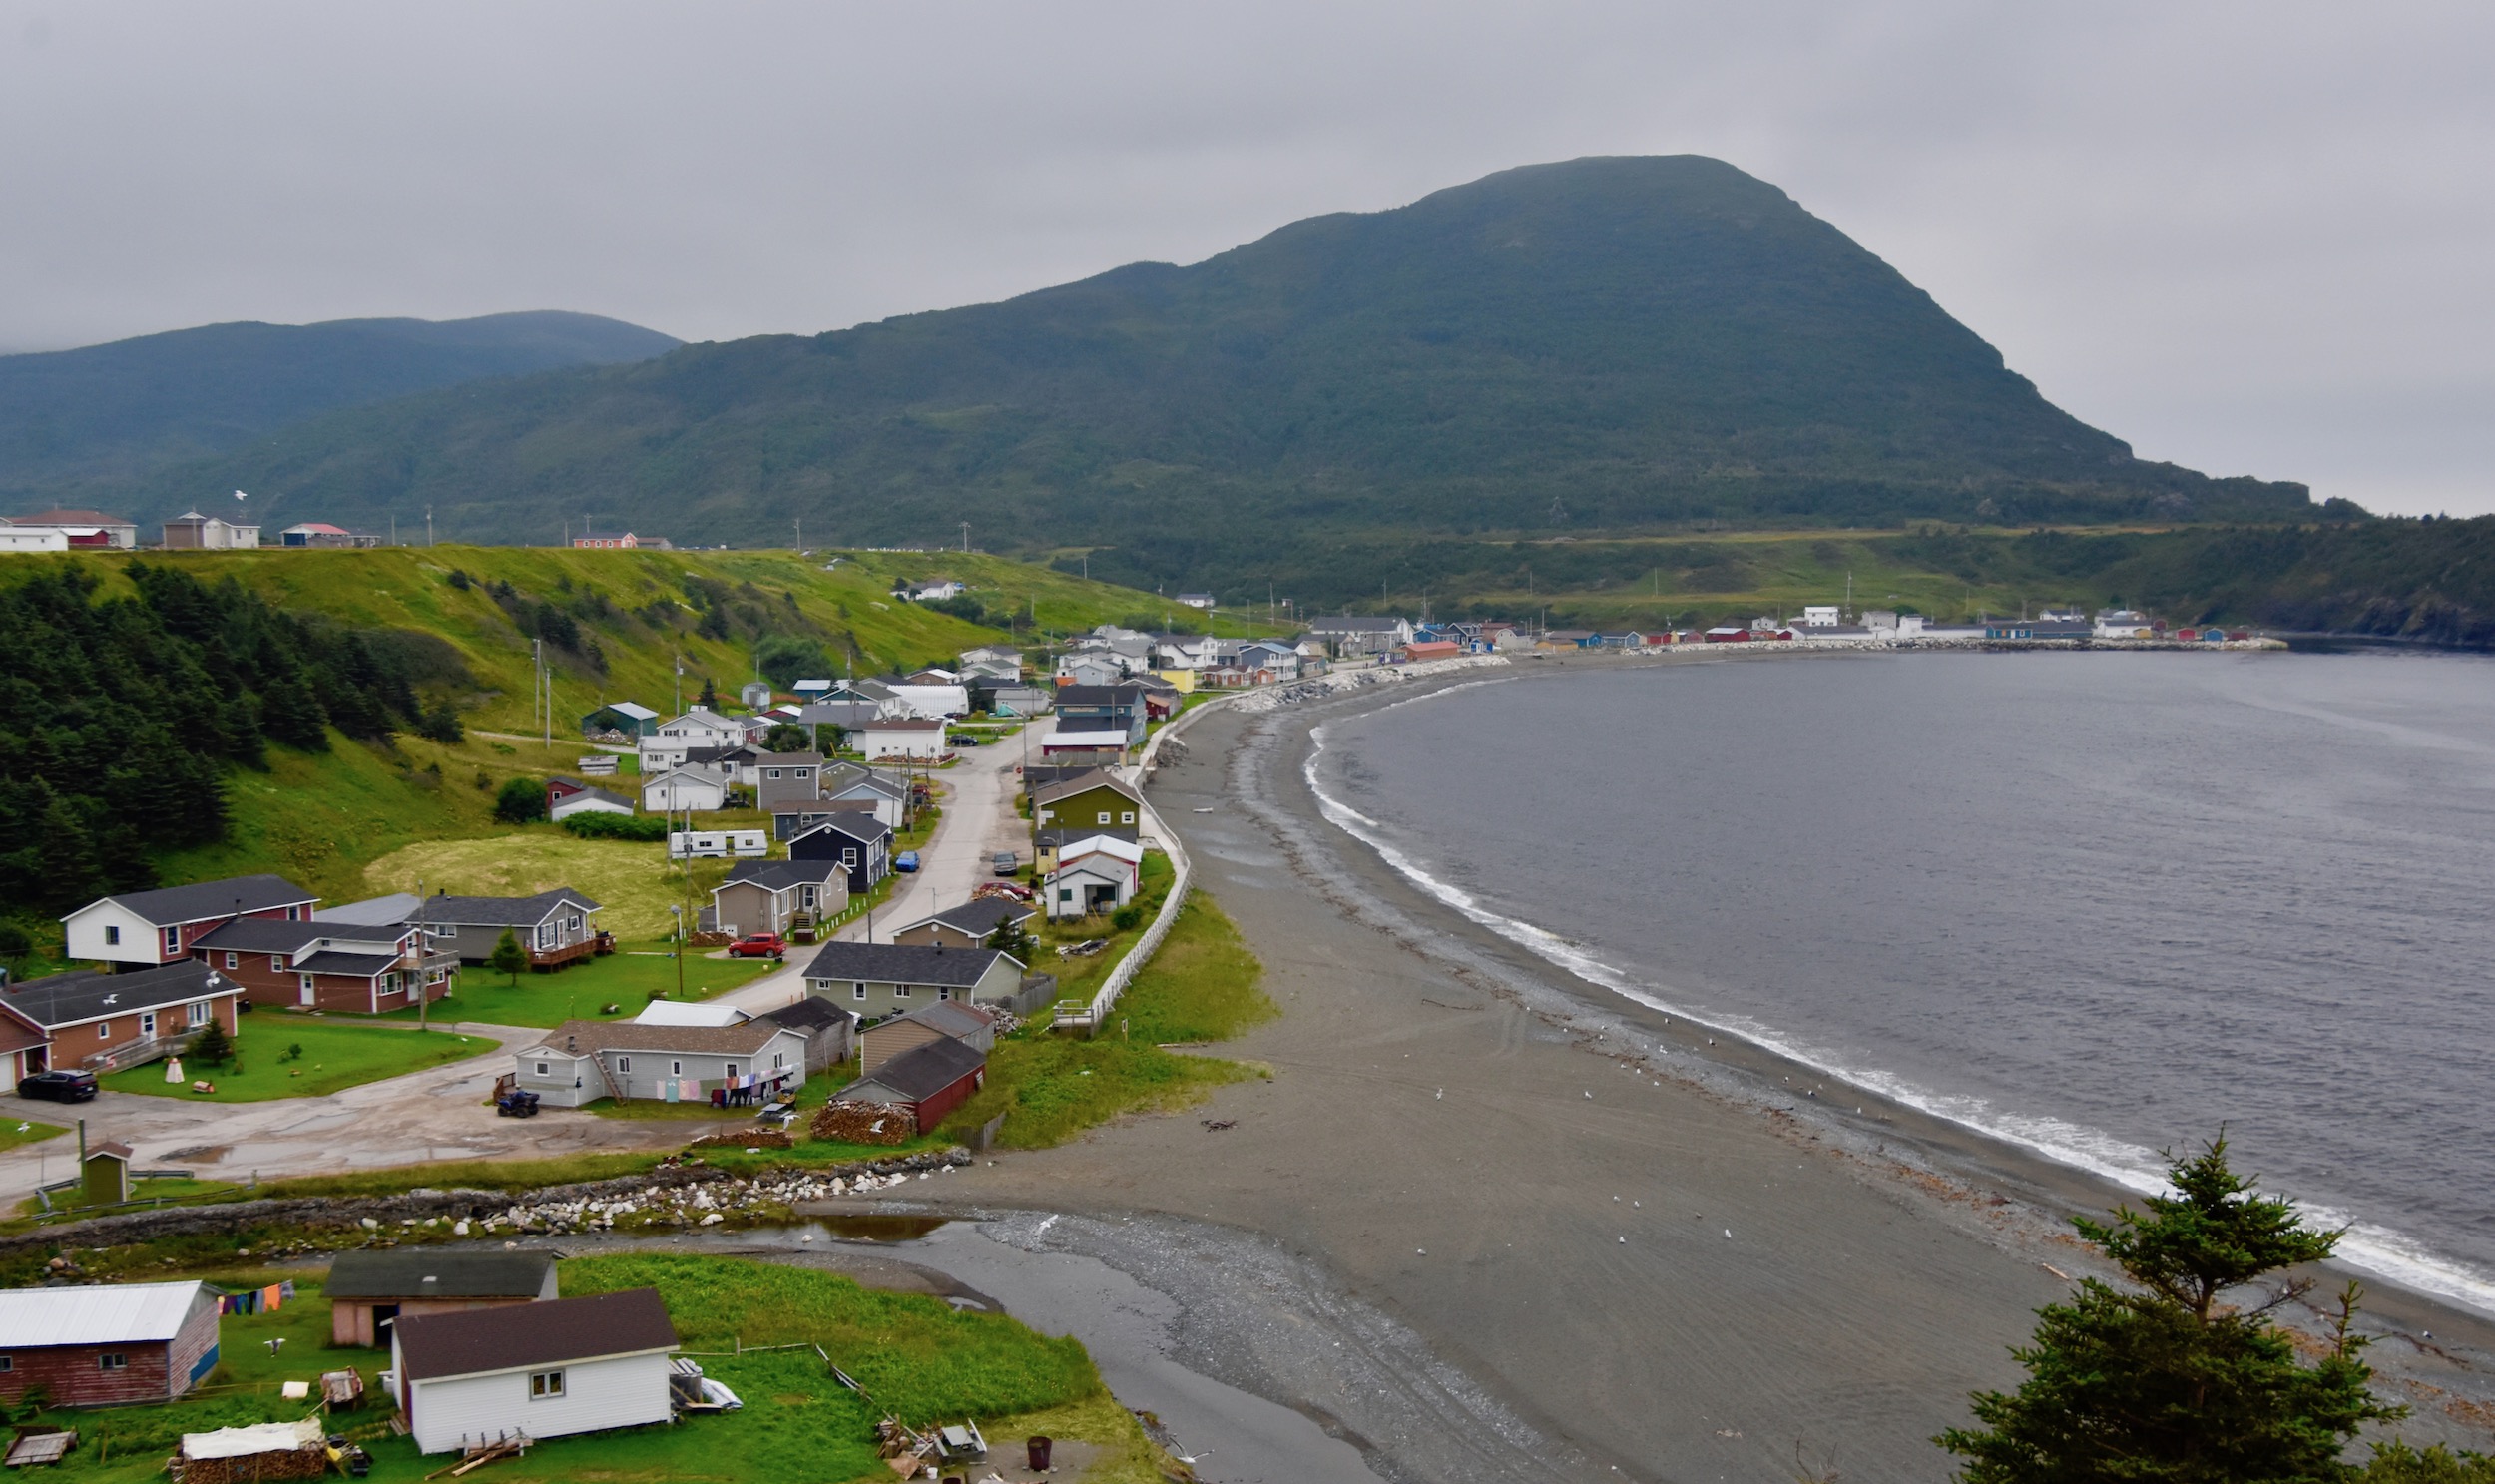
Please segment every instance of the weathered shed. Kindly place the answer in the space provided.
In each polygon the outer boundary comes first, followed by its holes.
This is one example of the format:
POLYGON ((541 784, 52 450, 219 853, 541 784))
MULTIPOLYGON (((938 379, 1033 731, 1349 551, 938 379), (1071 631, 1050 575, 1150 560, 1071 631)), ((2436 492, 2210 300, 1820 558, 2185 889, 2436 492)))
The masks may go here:
POLYGON ((406 1316, 551 1300, 557 1297, 557 1253, 542 1250, 492 1251, 436 1247, 356 1249, 338 1254, 324 1286, 332 1308, 332 1343, 341 1346, 388 1345, 392 1324, 406 1316))
POLYGON ((219 1305, 217 1292, 197 1280, 0 1291, 0 1398, 15 1402, 30 1387, 41 1386, 54 1405, 80 1407, 167 1401, 188 1391, 219 1362, 219 1305))

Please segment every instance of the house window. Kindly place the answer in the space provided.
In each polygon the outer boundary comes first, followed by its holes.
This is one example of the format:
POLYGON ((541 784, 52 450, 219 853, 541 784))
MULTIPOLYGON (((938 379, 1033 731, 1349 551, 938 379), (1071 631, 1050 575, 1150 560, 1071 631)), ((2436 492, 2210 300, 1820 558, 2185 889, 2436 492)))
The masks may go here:
POLYGON ((949 1001, 950 995, 949 987, 939 987, 938 996, 940 1001, 949 1001))
POLYGON ((121 933, 119 925, 108 925, 104 929, 104 941, 109 946, 118 946, 121 941, 121 933))
POLYGON ((561 1369, 532 1373, 529 1378, 530 1394, 532 1399, 559 1399, 565 1395, 565 1374, 561 1369))
POLYGON ((766 775, 769 779, 776 780, 781 779, 784 770, 777 768, 766 769, 766 775))
POLYGON ((683 1072, 683 1062, 679 1060, 672 1060, 670 1064, 670 1076, 682 1077, 683 1072))
POLYGON ((784 1069, 785 1064, 784 1053, 774 1053, 772 1059, 772 1066, 775 1071, 784 1069))
POLYGON ((271 954, 269 964, 271 972, 283 972, 286 966, 284 959, 281 955, 271 954))
POLYGON ((128 1362, 127 1354, 123 1352, 106 1352, 99 1355, 100 1370, 113 1371, 127 1368, 128 1362))
POLYGON ((618 1056, 617 1061, 617 1071, 621 1074, 629 1074, 632 1068, 630 1056, 618 1056))
POLYGON ((910 986, 904 984, 894 985, 894 998, 909 998, 913 994, 910 986))
POLYGON ((164 928, 165 952, 169 955, 179 955, 182 950, 180 929, 176 927, 164 928))
POLYGON ((581 931, 583 924, 583 920, 580 916, 576 915, 569 919, 567 924, 568 930, 576 932, 581 931))
POLYGON ((1135 811, 1122 811, 1121 820, 1122 824, 1133 825, 1136 821, 1136 816, 1135 811))
POLYGON ((867 999, 867 985, 862 982, 854 982, 853 987, 853 999, 860 1001, 867 999))
POLYGON ((153 1039, 156 1033, 157 1018, 155 1012, 143 1012, 140 1017, 140 1034, 143 1039, 153 1039))
POLYGON ((539 948, 552 948, 556 940, 557 926, 554 922, 539 925, 536 935, 539 948))
POLYGON ((1071 903, 1074 899, 1074 890, 1069 887, 1060 887, 1057 899, 1062 903, 1071 903))
POLYGON ((13 1371, 13 1356, 0 1355, 0 1374, 5 1374, 13 1371))
POLYGON ((535 1075, 545 1077, 550 1075, 550 1066, 548 1062, 540 1061, 535 1064, 535 1075))
POLYGON ((204 1025, 210 1020, 211 1006, 207 1001, 194 1002, 187 1006, 187 1015, 188 1023, 195 1027, 204 1025))
POLYGON ((1112 817, 1109 811, 1104 810, 1097 813, 1097 824, 1106 825, 1110 823, 1112 817))
POLYGON ((98 1024, 97 1028, 99 1040, 108 1041, 112 1040, 111 1022, 107 1020, 98 1024))
POLYGON ((739 1074, 738 1063, 728 1061, 725 1065, 725 1076, 733 1081, 739 1074))
POLYGON ((857 851, 853 847, 842 850, 841 863, 845 866, 855 867, 857 860, 857 851))
POLYGON ((229 971, 239 970, 239 953, 230 951, 224 954, 224 968, 229 971))

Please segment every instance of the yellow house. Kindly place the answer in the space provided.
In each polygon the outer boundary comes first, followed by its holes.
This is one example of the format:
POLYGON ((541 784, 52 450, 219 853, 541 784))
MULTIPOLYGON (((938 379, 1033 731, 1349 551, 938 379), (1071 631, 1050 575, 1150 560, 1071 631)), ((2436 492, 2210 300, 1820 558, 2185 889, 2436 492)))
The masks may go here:
POLYGON ((1168 682, 1182 694, 1192 694, 1196 687, 1196 672, 1189 670, 1158 671, 1160 678, 1168 682))

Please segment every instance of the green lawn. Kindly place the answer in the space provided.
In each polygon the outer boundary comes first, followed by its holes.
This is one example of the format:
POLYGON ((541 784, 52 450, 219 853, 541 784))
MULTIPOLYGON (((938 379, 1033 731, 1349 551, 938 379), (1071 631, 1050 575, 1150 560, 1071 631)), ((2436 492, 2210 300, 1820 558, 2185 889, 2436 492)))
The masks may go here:
MULTIPOLYGON (((1057 975, 1059 999, 1089 1000, 1115 964, 1156 917, 1175 879, 1175 869, 1167 854, 1148 850, 1142 863, 1140 887, 1134 902, 1142 908, 1136 928, 1115 929, 1109 916, 1099 916, 1051 924, 1044 916, 1034 919, 1033 934, 1038 944, 1030 971, 1057 975), (1097 938, 1107 943, 1098 954, 1060 958, 1055 949, 1097 938)), ((1027 879, 1030 872, 1028 861, 1022 876, 1027 879)))
MULTIPOLYGON (((740 1393, 743 1411, 687 1418, 681 1424, 545 1441, 522 1460, 494 1464, 490 1477, 511 1484, 563 1481, 835 1484, 892 1475, 874 1455, 873 1425, 880 1412, 831 1379, 815 1345, 914 1426, 970 1418, 996 1423, 999 1450, 1033 1430, 1107 1444, 1100 1484, 1145 1484, 1158 1478, 1142 1436, 1104 1391, 1091 1360, 1077 1340, 1047 1338, 1004 1315, 958 1312, 937 1298, 867 1289, 840 1275, 714 1256, 592 1256, 567 1261, 559 1281, 567 1297, 648 1285, 660 1288, 688 1352, 732 1351, 742 1344, 803 1347, 699 1357, 704 1369, 740 1393)), ((226 1288, 251 1287, 294 1275, 299 1296, 276 1312, 223 1319, 221 1364, 202 1390, 172 1405, 45 1413, 43 1420, 76 1427, 82 1444, 50 1478, 118 1484, 158 1478, 183 1432, 300 1417, 311 1407, 280 1398, 279 1383, 353 1365, 370 1378, 386 1361, 386 1351, 328 1347, 328 1313, 317 1274, 239 1271, 200 1274, 226 1288)), ((413 1481, 453 1460, 419 1457, 411 1440, 388 1436, 382 1404, 330 1415, 327 1426, 358 1438, 374 1457, 377 1481, 413 1481)))
POLYGON ((0 1120, 0 1152, 57 1137, 67 1132, 63 1127, 18 1118, 0 1120))
MULTIPOLYGON (((656 995, 677 999, 678 971, 676 957, 656 943, 621 944, 617 952, 544 973, 522 972, 515 983, 479 964, 463 967, 455 997, 435 1002, 428 1013, 435 1022, 463 1020, 529 1027, 553 1027, 568 1019, 627 1019, 641 1012, 656 995)), ((702 1000, 742 985, 778 967, 766 960, 714 958, 698 949, 683 960, 684 999, 702 1000)), ((384 1020, 413 1021, 414 1010, 389 1011, 384 1020)))
POLYGON ((154 1062, 105 1076, 102 1085, 115 1091, 174 1097, 201 1102, 240 1102, 320 1095, 483 1053, 492 1047, 488 1040, 436 1031, 422 1033, 329 1017, 313 1017, 263 1007, 243 1018, 236 1059, 219 1068, 185 1061, 183 1083, 167 1083, 165 1062, 154 1062), (190 1091, 194 1079, 215 1083, 213 1095, 190 1091))
POLYGON ((1092 1040, 1056 1035, 1038 1024, 1000 1042, 990 1060, 987 1086, 949 1119, 943 1129, 958 1135, 1002 1113, 1008 1115, 999 1143, 1018 1148, 1050 1147, 1122 1114, 1189 1107, 1220 1085, 1259 1075, 1259 1069, 1242 1063, 1164 1050, 1161 1044, 1223 1040, 1279 1013, 1258 985, 1261 967, 1211 897, 1193 892, 1160 951, 1121 999, 1110 1023, 1092 1040))

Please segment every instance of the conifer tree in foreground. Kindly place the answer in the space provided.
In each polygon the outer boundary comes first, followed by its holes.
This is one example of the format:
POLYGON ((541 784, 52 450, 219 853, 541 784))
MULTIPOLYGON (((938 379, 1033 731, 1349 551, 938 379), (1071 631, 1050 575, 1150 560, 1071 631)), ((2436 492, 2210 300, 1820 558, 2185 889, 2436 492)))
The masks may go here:
POLYGON ((2147 1198, 2145 1213, 2121 1207, 2110 1224, 2077 1218, 2076 1229, 2122 1268, 2134 1287, 2085 1279, 2073 1301, 2045 1307, 2030 1345, 2013 1353, 2030 1374, 2015 1393, 1979 1392, 1972 1398, 1979 1429, 1950 1429, 1934 1441, 1968 1461, 1957 1476, 1969 1484, 2308 1484, 2358 1477, 2339 1452, 2363 1423, 2406 1414, 2375 1399, 2351 1322, 2360 1290, 2351 1282, 2342 1293, 2329 1345, 2316 1362, 2305 1366, 2270 1314, 2311 1291, 2308 1278, 2284 1278, 2240 1308, 2223 1296, 2331 1254, 2341 1234, 2308 1230, 2290 1201, 2266 1198, 2229 1168, 2224 1135, 2195 1157, 2173 1161, 2167 1174, 2173 1193, 2147 1198))
POLYGON ((530 961, 526 950, 519 941, 514 930, 506 927, 484 964, 489 970, 505 974, 509 985, 516 986, 518 975, 530 968, 530 961))

